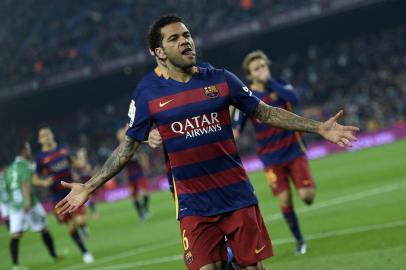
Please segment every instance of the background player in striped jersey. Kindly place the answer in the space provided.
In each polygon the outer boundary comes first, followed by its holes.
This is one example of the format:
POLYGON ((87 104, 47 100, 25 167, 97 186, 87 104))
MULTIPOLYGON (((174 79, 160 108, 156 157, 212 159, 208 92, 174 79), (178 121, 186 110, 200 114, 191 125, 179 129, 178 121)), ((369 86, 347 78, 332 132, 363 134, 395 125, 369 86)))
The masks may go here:
POLYGON ((48 229, 47 216, 45 211, 38 199, 34 188, 32 184, 32 178, 34 171, 31 159, 32 157, 30 144, 25 141, 21 141, 17 146, 16 157, 12 164, 6 169, 5 178, 6 188, 8 195, 8 200, 10 224, 10 232, 11 236, 10 243, 10 253, 12 258, 13 270, 26 269, 25 267, 21 267, 19 263, 19 246, 20 240, 24 232, 29 228, 34 232, 41 232, 42 239, 51 257, 56 261, 62 258, 58 257, 55 250, 53 239, 48 229))
MULTIPOLYGON (((93 169, 91 163, 89 162, 86 148, 80 147, 76 152, 73 158, 73 170, 75 177, 80 183, 84 183, 90 179, 93 173, 93 169)), ((87 224, 88 220, 86 213, 80 215, 76 215, 75 218, 76 222, 82 226, 80 231, 83 235, 81 236, 88 237, 88 228, 87 224)), ((95 204, 93 199, 89 199, 88 204, 87 202, 87 207, 90 211, 90 215, 94 218, 98 217, 97 216, 95 204)))
POLYGON ((153 123, 157 124, 169 156, 174 180, 174 187, 177 206, 177 216, 180 221, 181 235, 184 248, 184 262, 189 269, 221 269, 221 262, 224 249, 224 236, 226 235, 237 262, 244 269, 263 269, 262 260, 272 256, 272 245, 258 207, 253 188, 242 166, 233 137, 228 106, 232 105, 268 124, 284 128, 316 133, 341 146, 349 145, 357 138, 352 134, 358 128, 339 125, 336 121, 341 113, 323 123, 301 117, 280 108, 274 108, 262 102, 233 74, 225 70, 196 68, 195 46, 192 37, 181 18, 174 16, 162 16, 150 27, 149 38, 150 49, 167 64, 170 77, 167 81, 152 79, 145 79, 140 82, 134 92, 129 111, 130 121, 126 138, 113 152, 101 169, 85 184, 62 182, 63 186, 72 189, 70 193, 56 205, 58 212, 66 213, 73 212, 85 202, 89 195, 120 171, 130 160, 139 146, 147 137, 153 123))
MULTIPOLYGON (((305 148, 301 134, 295 131, 285 130, 267 125, 262 123, 255 118, 251 118, 255 131, 257 143, 256 151, 263 164, 266 177, 274 195, 279 198, 282 213, 289 227, 297 242, 295 255, 306 254, 306 245, 300 229, 298 219, 294 210, 293 205, 292 194, 289 182, 292 181, 296 188, 301 199, 307 204, 312 204, 315 196, 315 186, 307 158, 305 154, 305 148)), ((298 103, 298 97, 291 84, 284 81, 272 78, 269 66, 271 62, 268 58, 262 51, 258 50, 248 54, 243 61, 242 67, 247 79, 251 84, 251 89, 255 95, 265 103, 275 107, 279 107, 292 112, 292 107, 298 103)), ((236 139, 242 131, 248 116, 235 109, 233 119, 233 125, 235 133, 236 139)))
MULTIPOLYGON (((124 171, 125 178, 127 179, 131 195, 133 199, 134 205, 135 208, 141 221, 145 221, 150 218, 149 205, 149 196, 147 184, 147 178, 144 173, 144 170, 148 167, 147 162, 148 164, 147 158, 144 153, 139 153, 133 157, 127 165, 124 171)), ((117 131, 117 138, 120 143, 124 142, 125 137, 125 133, 128 127, 127 124, 125 127, 121 128, 117 131)))
MULTIPOLYGON (((67 191, 61 186, 60 181, 72 182, 73 180, 71 168, 72 163, 69 150, 66 146, 59 144, 55 141, 53 133, 49 126, 44 125, 39 128, 38 135, 38 141, 41 146, 41 150, 36 157, 36 172, 33 178, 34 184, 43 187, 48 188, 51 194, 51 200, 54 205, 62 198, 67 195, 67 191)), ((91 253, 86 248, 82 238, 78 232, 78 228, 81 229, 85 224, 77 224, 74 219, 77 214, 85 215, 86 211, 85 207, 81 206, 73 213, 69 213, 64 215, 56 213, 56 216, 59 223, 67 224, 68 230, 71 237, 82 253, 84 263, 92 263, 94 259, 91 253)))

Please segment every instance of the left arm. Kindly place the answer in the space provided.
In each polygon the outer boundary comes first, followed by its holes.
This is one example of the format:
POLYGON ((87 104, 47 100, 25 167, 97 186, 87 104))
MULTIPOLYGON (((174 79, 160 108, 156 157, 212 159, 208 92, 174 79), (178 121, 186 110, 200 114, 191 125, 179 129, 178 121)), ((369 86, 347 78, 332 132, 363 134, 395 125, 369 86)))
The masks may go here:
POLYGON ((30 195, 30 185, 29 181, 23 181, 22 186, 23 195, 24 201, 24 210, 27 212, 31 207, 31 203, 30 205, 31 200, 30 195))
POLYGON ((351 142, 357 139, 352 133, 360 130, 356 127, 348 126, 342 126, 335 121, 342 115, 342 110, 325 122, 320 122, 299 116, 283 109, 270 106, 261 101, 253 95, 249 88, 244 85, 236 76, 225 70, 225 76, 230 90, 231 104, 235 106, 248 115, 256 118, 262 122, 280 128, 290 130, 294 130, 318 134, 330 141, 337 144, 341 147, 348 146, 352 146, 351 142))
POLYGON ((318 134, 330 141, 337 144, 341 147, 348 146, 352 146, 352 141, 356 141, 357 138, 352 134, 360 129, 356 127, 350 126, 343 126, 337 123, 337 119, 342 115, 342 111, 338 112, 336 115, 325 122, 321 122, 299 116, 281 108, 270 106, 261 101, 260 102, 255 111, 253 116, 262 122, 280 128, 290 130, 295 130, 305 132, 318 134))

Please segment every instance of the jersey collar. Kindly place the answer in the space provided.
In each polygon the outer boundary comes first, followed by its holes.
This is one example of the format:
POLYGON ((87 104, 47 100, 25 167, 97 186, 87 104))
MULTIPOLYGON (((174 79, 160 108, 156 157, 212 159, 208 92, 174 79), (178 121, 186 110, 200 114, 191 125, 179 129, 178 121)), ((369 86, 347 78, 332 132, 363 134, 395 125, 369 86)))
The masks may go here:
MULTIPOLYGON (((154 70, 155 74, 159 77, 161 77, 161 76, 167 80, 171 77, 169 76, 168 71, 162 71, 158 65, 154 70)), ((196 67, 193 67, 193 73, 195 74, 200 73, 200 68, 198 66, 194 66, 196 67)))

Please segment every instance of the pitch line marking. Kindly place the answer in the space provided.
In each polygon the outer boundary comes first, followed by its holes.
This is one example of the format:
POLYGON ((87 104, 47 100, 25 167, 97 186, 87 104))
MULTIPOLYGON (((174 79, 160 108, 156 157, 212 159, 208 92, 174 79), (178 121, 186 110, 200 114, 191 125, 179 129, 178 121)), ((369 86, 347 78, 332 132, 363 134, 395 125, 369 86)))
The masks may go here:
MULTIPOLYGON (((394 222, 381 224, 376 224, 360 227, 339 230, 327 232, 323 232, 310 235, 306 236, 306 241, 336 237, 350 235, 372 231, 399 227, 406 226, 406 220, 402 220, 394 222)), ((91 268, 88 270, 116 270, 131 269, 170 262, 183 260, 183 255, 174 255, 152 259, 129 263, 125 263, 112 266, 99 267, 95 268, 91 268)), ((274 246, 279 245, 290 243, 294 243, 295 241, 291 236, 290 238, 278 239, 272 242, 274 246)))
MULTIPOLYGON (((363 199, 371 196, 383 194, 384 193, 406 188, 406 184, 402 183, 400 184, 395 184, 385 185, 356 193, 336 198, 318 203, 310 207, 303 207, 298 209, 296 213, 304 213, 309 212, 331 206, 339 205, 345 203, 354 201, 359 199, 363 199)), ((91 265, 94 266, 100 264, 107 263, 119 259, 129 257, 136 255, 141 254, 159 249, 165 247, 176 245, 180 243, 180 241, 173 241, 165 244, 155 245, 151 245, 146 247, 142 247, 120 253, 99 259, 91 265)), ((264 217, 264 220, 266 223, 280 219, 282 219, 282 215, 278 213, 278 214, 269 215, 264 217)), ((70 270, 83 269, 84 265, 82 264, 77 264, 68 267, 59 269, 60 270, 70 270)), ((276 240, 272 242, 275 243, 276 240)))
MULTIPOLYGON (((298 213, 304 213, 309 212, 328 207, 338 205, 345 203, 350 202, 357 200, 366 198, 371 196, 380 195, 384 193, 406 188, 406 183, 400 183, 394 184, 386 185, 359 192, 325 201, 321 202, 318 202, 314 205, 300 208, 295 211, 298 213)), ((267 223, 271 221, 282 219, 282 215, 279 213, 271 215, 264 216, 264 221, 267 223)))

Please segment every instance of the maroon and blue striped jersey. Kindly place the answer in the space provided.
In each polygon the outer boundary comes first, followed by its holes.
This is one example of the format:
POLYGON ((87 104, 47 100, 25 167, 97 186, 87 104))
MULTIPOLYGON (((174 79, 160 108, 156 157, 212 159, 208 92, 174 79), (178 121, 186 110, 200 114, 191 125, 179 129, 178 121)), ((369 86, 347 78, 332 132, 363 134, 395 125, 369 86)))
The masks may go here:
MULTIPOLYGON (((171 193, 174 193, 172 173, 169 160, 169 157, 165 148, 166 147, 163 147, 163 151, 165 164, 166 174, 167 176, 169 189, 171 193)), ((157 77, 162 80, 166 80, 170 77, 169 76, 166 72, 165 75, 160 69, 158 65, 154 70, 153 76, 157 76, 157 77)), ((199 67, 210 69, 214 69, 214 68, 211 64, 204 62, 202 63, 197 63, 196 66, 199 67)))
POLYGON ((170 78, 163 80, 152 74, 140 81, 133 94, 129 112, 130 121, 127 136, 139 141, 145 141, 152 125, 156 124, 162 137, 164 146, 168 154, 174 182, 174 187, 177 215, 178 219, 188 216, 211 216, 232 211, 257 204, 257 200, 252 186, 242 165, 233 136, 228 106, 233 105, 248 115, 253 115, 260 101, 252 93, 235 75, 226 70, 198 68, 196 72, 188 83, 181 83, 170 78))
POLYGON ((132 159, 127 165, 126 167, 128 179, 129 182, 135 182, 139 180, 144 177, 144 173, 142 168, 140 164, 137 159, 132 159))
POLYGON ((50 151, 40 151, 36 157, 36 170, 37 174, 42 175, 47 177, 49 176, 53 177, 54 182, 50 187, 53 202, 61 199, 69 193, 69 190, 63 187, 60 183, 62 181, 69 182, 73 182, 72 177, 71 164, 70 153, 67 147, 63 145, 58 145, 54 150, 50 151))
MULTIPOLYGON (((257 144, 256 151, 260 159, 265 167, 275 165, 282 164, 305 154, 305 149, 301 134, 298 132, 277 128, 262 123, 254 118, 251 118, 254 127, 257 144)), ((289 111, 292 111, 292 106, 298 104, 298 98, 296 93, 291 85, 281 80, 270 80, 267 84, 265 90, 261 92, 252 88, 254 94, 265 103, 272 106, 284 108, 289 111)), ((247 115, 236 110, 233 117, 233 126, 238 128, 242 131, 248 117, 247 115)))
POLYGON ((74 171, 78 175, 80 183, 85 183, 89 180, 91 179, 92 174, 91 170, 90 170, 84 166, 77 166, 74 171))

